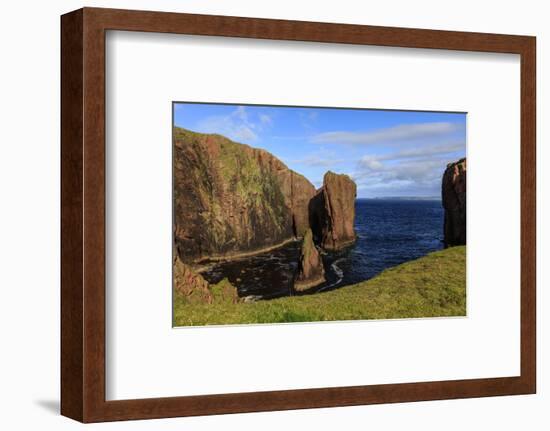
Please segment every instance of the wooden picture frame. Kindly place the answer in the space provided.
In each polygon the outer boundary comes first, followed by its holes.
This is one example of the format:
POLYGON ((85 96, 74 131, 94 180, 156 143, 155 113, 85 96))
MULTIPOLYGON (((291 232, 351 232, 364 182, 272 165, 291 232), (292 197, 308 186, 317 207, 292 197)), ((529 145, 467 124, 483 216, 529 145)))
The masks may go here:
POLYGON ((534 37, 294 21, 90 8, 85 8, 61 16, 61 232, 61 414, 83 422, 92 422, 326 407, 536 393, 536 157, 535 150, 536 110, 535 71, 536 41, 534 37), (325 388, 110 401, 106 401, 105 327, 105 34, 107 30, 118 30, 317 42, 518 54, 521 58, 521 376, 511 377, 325 388))

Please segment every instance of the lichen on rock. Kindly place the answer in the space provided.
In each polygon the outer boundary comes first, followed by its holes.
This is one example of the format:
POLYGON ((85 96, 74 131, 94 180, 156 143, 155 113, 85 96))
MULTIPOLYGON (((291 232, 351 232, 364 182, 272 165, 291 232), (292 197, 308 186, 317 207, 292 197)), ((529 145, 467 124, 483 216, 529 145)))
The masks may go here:
POLYGON ((234 142, 220 135, 195 133, 181 128, 174 128, 174 222, 175 239, 179 256, 184 262, 195 263, 210 259, 225 259, 248 253, 259 252, 301 236, 308 226, 309 213, 308 204, 315 191, 314 186, 304 177, 290 170, 285 164, 265 150, 234 142))

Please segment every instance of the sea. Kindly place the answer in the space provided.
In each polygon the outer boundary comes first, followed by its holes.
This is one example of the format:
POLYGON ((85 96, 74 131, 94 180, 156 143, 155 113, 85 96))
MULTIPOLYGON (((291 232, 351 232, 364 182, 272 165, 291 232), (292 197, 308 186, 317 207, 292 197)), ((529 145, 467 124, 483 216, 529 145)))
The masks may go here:
POLYGON ((216 283, 226 277, 238 290, 239 296, 265 300, 285 296, 309 294, 337 289, 369 279, 387 269, 443 248, 443 221, 444 213, 440 200, 389 198, 387 199, 357 199, 355 205, 356 213, 355 222, 356 242, 351 246, 339 252, 323 253, 322 257, 325 269, 326 282, 303 293, 297 293, 292 288, 294 276, 297 271, 301 243, 296 241, 273 251, 251 257, 213 264, 202 274, 210 283, 216 283))

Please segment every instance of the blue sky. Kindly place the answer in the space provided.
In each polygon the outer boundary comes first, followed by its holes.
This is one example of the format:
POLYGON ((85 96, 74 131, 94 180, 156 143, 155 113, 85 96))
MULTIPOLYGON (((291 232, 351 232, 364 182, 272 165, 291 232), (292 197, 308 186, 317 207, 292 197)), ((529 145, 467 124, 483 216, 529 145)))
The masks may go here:
POLYGON ((415 197, 440 196, 441 175, 447 164, 466 155, 466 114, 402 111, 314 108, 176 103, 174 107, 174 125, 198 132, 222 134, 235 141, 266 149, 280 159, 290 168, 304 175, 317 187, 321 186, 324 173, 329 170, 350 175, 358 185, 358 198, 366 198, 390 196, 415 197))

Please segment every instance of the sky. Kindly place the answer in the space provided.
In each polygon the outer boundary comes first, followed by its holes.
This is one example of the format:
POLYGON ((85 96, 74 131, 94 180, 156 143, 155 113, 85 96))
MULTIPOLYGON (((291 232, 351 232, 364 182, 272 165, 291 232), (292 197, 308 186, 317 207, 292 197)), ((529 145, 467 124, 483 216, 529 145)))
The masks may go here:
POLYGON ((348 175, 357 183, 357 198, 404 197, 440 197, 442 174, 447 164, 466 156, 466 113, 460 113, 293 107, 207 104, 195 103, 174 103, 174 125, 197 132, 221 134, 237 142, 265 149, 280 159, 290 168, 306 177, 317 187, 321 186, 324 173, 329 170, 348 175))

